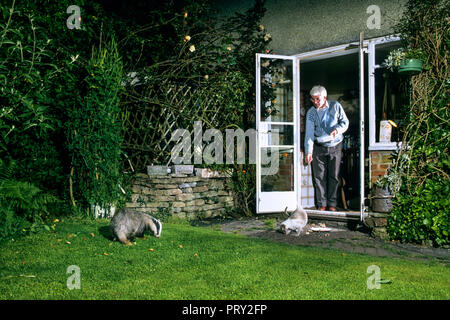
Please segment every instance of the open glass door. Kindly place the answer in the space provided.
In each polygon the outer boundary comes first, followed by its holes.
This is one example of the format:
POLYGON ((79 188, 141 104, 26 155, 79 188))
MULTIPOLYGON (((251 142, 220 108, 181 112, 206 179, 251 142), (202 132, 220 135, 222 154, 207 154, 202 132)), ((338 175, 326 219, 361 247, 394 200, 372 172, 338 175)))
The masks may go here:
MULTIPOLYGON (((367 58, 367 41, 363 41, 361 36, 361 41, 303 53, 297 55, 300 73, 300 94, 304 95, 306 110, 312 106, 308 104, 309 90, 315 85, 320 84, 326 86, 329 101, 338 101, 343 107, 350 122, 349 128, 344 135, 342 163, 340 173, 340 189, 338 193, 338 211, 317 211, 314 206, 304 206, 305 210, 312 215, 325 217, 340 217, 355 220, 363 219, 365 215, 365 153, 364 125, 365 113, 364 114, 366 97, 365 90, 366 67, 365 62, 367 58)), ((303 192, 305 188, 314 189, 308 184, 304 184, 309 174, 303 174, 301 187, 303 192)))
POLYGON ((256 54, 256 104, 257 154, 256 168, 257 180, 257 213, 281 212, 286 209, 290 211, 295 210, 300 200, 299 185, 299 140, 299 88, 298 61, 296 57, 274 55, 256 54))

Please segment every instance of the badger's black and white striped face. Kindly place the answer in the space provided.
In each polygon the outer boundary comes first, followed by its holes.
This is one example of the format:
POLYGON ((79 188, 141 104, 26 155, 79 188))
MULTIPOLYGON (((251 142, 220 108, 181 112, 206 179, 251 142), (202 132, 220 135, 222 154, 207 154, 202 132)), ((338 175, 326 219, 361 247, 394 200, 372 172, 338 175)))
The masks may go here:
POLYGON ((155 237, 156 235, 156 237, 160 237, 162 232, 162 223, 157 219, 152 217, 152 220, 155 225, 156 229, 155 237))

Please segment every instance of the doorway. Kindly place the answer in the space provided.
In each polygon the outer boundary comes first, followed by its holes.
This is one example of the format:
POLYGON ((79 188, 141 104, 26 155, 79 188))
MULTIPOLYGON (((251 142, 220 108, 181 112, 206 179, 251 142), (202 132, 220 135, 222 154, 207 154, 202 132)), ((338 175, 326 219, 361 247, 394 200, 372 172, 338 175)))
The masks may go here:
MULTIPOLYGON (((360 192, 361 180, 359 175, 360 169, 360 112, 359 89, 359 60, 358 51, 334 56, 325 56, 300 59, 300 81, 301 109, 300 133, 304 138, 305 125, 304 116, 311 106, 309 91, 315 85, 323 85, 328 91, 327 101, 338 101, 343 107, 349 121, 349 129, 344 133, 343 152, 340 174, 340 185, 338 193, 338 202, 337 206, 338 212, 347 216, 354 214, 358 216, 360 212, 360 192)), ((301 179, 302 199, 302 206, 307 210, 315 213, 314 189, 312 182, 312 172, 310 164, 304 171, 305 173, 301 179)), ((300 153, 304 155, 304 139, 300 139, 300 153)))
MULTIPOLYGON (((376 89, 376 70, 382 68, 380 59, 399 43, 398 37, 390 36, 351 43, 290 56, 256 54, 256 128, 258 132, 256 169, 257 177, 257 213, 283 212, 286 208, 290 212, 300 205, 304 207, 310 215, 317 215, 362 220, 367 215, 365 202, 369 187, 370 171, 367 151, 376 148, 397 147, 384 143, 380 145, 374 142, 376 111, 381 100, 376 89), (341 187, 337 212, 323 212, 315 210, 314 192, 311 166, 304 166, 304 118, 309 107, 309 90, 316 84, 324 85, 328 92, 328 100, 334 100, 341 103, 350 122, 349 128, 344 135, 343 160, 341 167, 341 187), (276 161, 276 167, 282 170, 269 170, 264 173, 264 166, 269 158, 276 161), (367 122, 369 131, 364 129, 367 122)), ((272 169, 273 161, 269 161, 272 169)))

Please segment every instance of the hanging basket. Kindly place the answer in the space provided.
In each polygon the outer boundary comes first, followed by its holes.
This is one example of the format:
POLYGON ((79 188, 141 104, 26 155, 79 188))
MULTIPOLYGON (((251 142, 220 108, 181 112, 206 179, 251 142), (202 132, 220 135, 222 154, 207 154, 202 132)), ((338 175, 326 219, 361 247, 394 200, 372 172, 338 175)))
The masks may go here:
POLYGON ((421 72, 422 71, 423 61, 418 59, 403 59, 400 64, 398 68, 398 72, 401 73, 411 75, 417 74, 421 72))

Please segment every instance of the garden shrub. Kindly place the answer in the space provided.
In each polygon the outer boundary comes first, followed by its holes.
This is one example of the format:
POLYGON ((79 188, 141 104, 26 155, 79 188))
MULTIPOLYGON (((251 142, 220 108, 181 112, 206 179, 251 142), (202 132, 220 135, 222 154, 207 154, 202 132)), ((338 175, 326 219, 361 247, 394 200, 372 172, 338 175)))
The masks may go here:
POLYGON ((29 231, 36 231, 42 226, 48 229, 49 227, 42 223, 45 215, 49 214, 50 209, 50 205, 58 201, 56 197, 44 192, 34 185, 28 182, 15 180, 13 177, 18 165, 14 162, 7 163, 0 159, 0 240, 5 239, 20 233, 25 233, 29 231))
POLYGON ((118 94, 122 87, 122 63, 117 48, 116 42, 112 39, 104 47, 93 50, 92 56, 85 69, 85 79, 80 85, 85 94, 78 97, 77 102, 69 111, 69 119, 66 124, 68 143, 68 149, 71 159, 71 172, 73 189, 72 200, 75 205, 75 197, 81 202, 81 207, 89 210, 93 204, 105 208, 119 204, 121 197, 121 191, 120 184, 123 183, 121 163, 120 159, 121 155, 122 129, 118 94))
POLYGON ((51 40, 43 29, 36 21, 35 13, 28 11, 24 8, 12 7, 1 5, 0 13, 5 20, 0 26, 0 157, 4 159, 16 159, 18 168, 15 174, 17 178, 31 182, 47 189, 53 189, 62 178, 61 165, 54 141, 53 135, 60 123, 52 110, 54 100, 51 90, 52 84, 61 72, 52 61, 51 40), (49 173, 52 181, 45 176, 49 173))
POLYGON ((448 180, 440 182, 429 180, 417 190, 417 195, 413 196, 406 194, 399 193, 394 201, 394 207, 388 218, 388 231, 392 238, 397 239, 403 242, 425 243, 430 245, 441 246, 450 244, 449 239, 450 228, 449 213, 450 199, 448 196, 450 193, 450 184, 448 180))
POLYGON ((58 143, 57 133, 61 123, 54 111, 55 100, 52 88, 63 71, 59 67, 55 61, 52 38, 48 34, 47 29, 42 26, 41 12, 29 9, 23 2, 10 1, 7 5, 4 1, 0 6, 0 16, 2 20, 0 24, 0 239, 38 230, 43 225, 43 219, 58 202, 64 179, 64 175, 58 143))
POLYGON ((448 63, 450 44, 448 37, 450 30, 448 22, 448 13, 450 9, 450 2, 443 0, 409 0, 402 18, 396 27, 396 31, 401 34, 404 46, 407 50, 421 52, 424 62, 424 70, 411 78, 411 104, 403 107, 408 109, 403 142, 392 170, 401 176, 401 185, 394 201, 394 209, 388 220, 388 231, 392 239, 421 243, 431 243, 438 246, 449 244, 448 236, 450 220, 449 199, 450 184, 449 180, 450 164, 449 148, 450 138, 449 107, 450 75, 448 63), (410 159, 406 166, 401 165, 404 157, 410 159))

